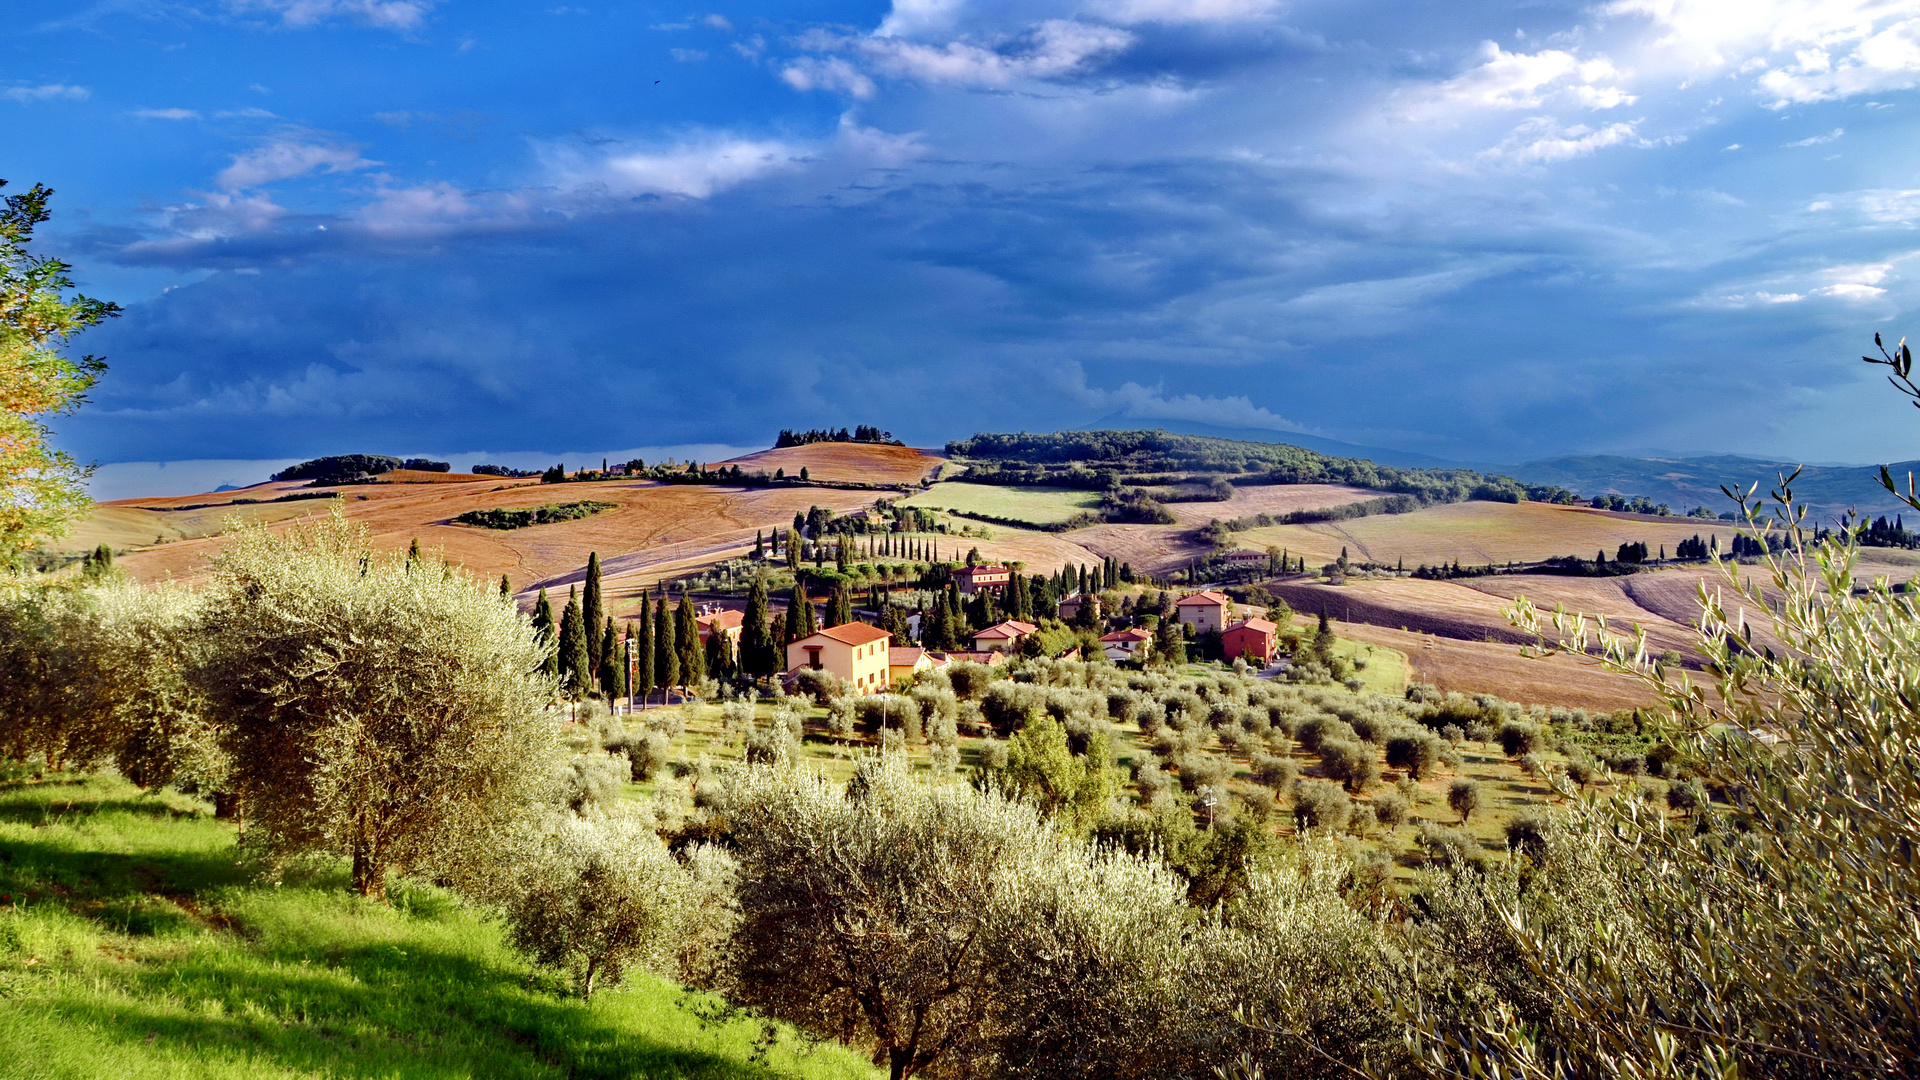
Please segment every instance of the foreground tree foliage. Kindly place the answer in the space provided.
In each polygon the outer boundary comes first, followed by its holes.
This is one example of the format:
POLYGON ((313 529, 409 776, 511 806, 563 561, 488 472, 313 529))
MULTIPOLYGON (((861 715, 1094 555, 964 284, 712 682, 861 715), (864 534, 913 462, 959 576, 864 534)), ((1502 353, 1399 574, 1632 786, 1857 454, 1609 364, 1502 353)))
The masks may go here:
POLYGON ((338 515, 276 535, 258 527, 239 532, 217 558, 200 637, 207 653, 192 677, 220 721, 235 788, 248 811, 248 840, 277 862, 314 853, 350 857, 355 888, 366 896, 383 896, 388 871, 447 865, 486 854, 475 849, 506 833, 550 783, 559 746, 556 725, 540 712, 555 690, 542 671, 545 655, 524 618, 477 582, 435 560, 410 563, 371 552, 364 531, 338 515))
POLYGON ((69 358, 60 348, 77 333, 120 313, 118 306, 81 295, 66 295, 72 284, 69 264, 28 251, 34 229, 49 218, 50 189, 38 184, 24 194, 7 196, 0 212, 0 562, 14 564, 42 539, 63 534, 72 520, 85 514, 92 505, 81 483, 91 471, 47 444, 48 431, 40 417, 68 412, 84 403, 84 396, 106 366, 98 357, 69 358))
POLYGON ((1407 1001, 1412 1039, 1430 1073, 1510 1077, 1909 1076, 1920 1057, 1920 1022, 1911 988, 1920 984, 1920 641, 1920 612, 1911 593, 1855 575, 1855 550, 1844 531, 1813 540, 1784 477, 1771 516, 1743 498, 1750 534, 1761 541, 1757 565, 1722 564, 1719 588, 1702 590, 1697 648, 1710 659, 1708 686, 1649 658, 1645 641, 1563 613, 1548 618, 1522 600, 1511 613, 1516 622, 1573 649, 1602 649, 1609 667, 1641 677, 1671 709, 1671 726, 1689 765, 1722 800, 1703 815, 1676 821, 1627 799, 1579 800, 1548 835, 1535 878, 1492 880, 1462 894, 1455 921, 1475 925, 1473 960, 1500 965, 1508 991, 1473 1008, 1436 998, 1407 1001), (1764 611, 1781 651, 1748 645, 1745 626, 1764 611))

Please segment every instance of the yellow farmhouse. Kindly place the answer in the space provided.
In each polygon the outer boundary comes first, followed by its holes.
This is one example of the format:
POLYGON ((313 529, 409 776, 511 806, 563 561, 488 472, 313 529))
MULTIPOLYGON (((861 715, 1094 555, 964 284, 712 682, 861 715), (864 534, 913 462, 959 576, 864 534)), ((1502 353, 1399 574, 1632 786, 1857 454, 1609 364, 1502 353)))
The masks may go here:
POLYGON ((804 669, 822 670, 834 675, 859 692, 877 692, 889 687, 889 633, 867 624, 855 622, 828 628, 787 645, 787 663, 790 675, 804 669))

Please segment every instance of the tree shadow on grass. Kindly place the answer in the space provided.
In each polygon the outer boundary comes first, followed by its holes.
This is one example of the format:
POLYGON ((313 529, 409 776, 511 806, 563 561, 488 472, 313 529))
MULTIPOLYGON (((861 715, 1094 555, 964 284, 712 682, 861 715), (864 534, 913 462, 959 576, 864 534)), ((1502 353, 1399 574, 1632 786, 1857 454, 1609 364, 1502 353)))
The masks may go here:
POLYGON ((524 972, 449 950, 366 942, 291 964, 284 954, 271 960, 252 951, 206 950, 135 972, 132 999, 85 994, 38 999, 33 1003, 85 1028, 87 1036, 129 1048, 141 1047, 214 1061, 221 1058, 269 1063, 292 1072, 334 1076, 625 1078, 639 1076, 738 1078, 773 1076, 771 1070, 710 1053, 672 1045, 642 1031, 605 1022, 605 997, 592 1007, 527 988, 524 972))

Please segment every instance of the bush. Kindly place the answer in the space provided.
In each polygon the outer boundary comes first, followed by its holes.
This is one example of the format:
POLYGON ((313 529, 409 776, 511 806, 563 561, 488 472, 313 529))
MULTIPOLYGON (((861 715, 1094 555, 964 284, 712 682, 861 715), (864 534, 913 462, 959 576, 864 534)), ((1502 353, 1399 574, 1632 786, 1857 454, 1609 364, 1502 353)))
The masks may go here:
POLYGON ((649 730, 643 733, 629 736, 624 740, 623 747, 629 766, 631 780, 637 782, 651 781, 669 763, 672 743, 663 731, 649 730))
POLYGON ((1544 738, 1538 728, 1528 724, 1510 721, 1502 724, 1495 738, 1507 757, 1517 758, 1544 750, 1544 738))
POLYGON ((1460 828, 1443 826, 1433 822, 1422 822, 1417 834, 1417 841, 1429 861, 1439 866, 1461 869, 1483 869, 1487 864, 1487 854, 1481 845, 1471 834, 1460 828))
POLYGON ((1346 827, 1351 811, 1352 803, 1347 793, 1338 785, 1324 781, 1303 780, 1296 782, 1293 809, 1297 827, 1302 831, 1319 827, 1339 832, 1346 827))
POLYGON ((1537 858, 1545 853, 1547 844, 1548 818, 1544 812, 1537 810, 1529 810, 1518 815, 1505 826, 1506 839, 1509 850, 1520 852, 1537 858))
POLYGON ((1450 785, 1447 798, 1450 806, 1459 813, 1463 822, 1469 820, 1473 812, 1481 806, 1482 799, 1480 786, 1477 781, 1465 778, 1458 778, 1450 785))
POLYGON ((1418 780, 1432 770, 1442 757, 1442 748, 1439 740, 1431 734, 1417 729, 1387 739, 1385 745, 1385 757, 1388 765, 1404 769, 1408 776, 1418 780))
POLYGON ((1255 753, 1251 759, 1253 778, 1260 784, 1272 789, 1277 792, 1287 790, 1297 776, 1298 768, 1292 759, 1284 756, 1255 753))
POLYGON ((1342 782, 1349 791, 1359 793, 1380 779, 1381 767, 1375 749, 1369 744, 1341 740, 1321 742, 1320 753, 1322 770, 1328 778, 1342 782))
POLYGON ((1373 806, 1376 817, 1379 822, 1390 827, 1397 827, 1406 823, 1410 813, 1410 805, 1407 800, 1396 792, 1384 791, 1373 798, 1373 806))

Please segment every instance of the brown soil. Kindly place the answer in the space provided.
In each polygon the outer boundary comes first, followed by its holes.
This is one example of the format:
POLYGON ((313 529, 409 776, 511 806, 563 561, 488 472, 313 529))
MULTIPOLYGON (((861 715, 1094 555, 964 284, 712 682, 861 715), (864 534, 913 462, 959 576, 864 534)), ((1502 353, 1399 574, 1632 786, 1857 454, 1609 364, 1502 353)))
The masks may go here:
POLYGON ((797 477, 802 466, 808 469, 810 479, 840 482, 863 482, 881 484, 917 484, 945 462, 944 457, 931 450, 873 444, 843 443, 817 443, 803 446, 767 450, 727 460, 724 464, 737 464, 747 471, 761 471, 771 474, 782 468, 788 477, 797 477))
POLYGON ((1315 484, 1279 484, 1236 486, 1233 499, 1225 502, 1184 502, 1167 504, 1167 508, 1183 526, 1203 526, 1215 518, 1223 521, 1265 513, 1279 515, 1302 510, 1330 508, 1381 497, 1388 493, 1339 485, 1315 484))
POLYGON ((1414 678, 1449 691, 1490 693, 1515 702, 1593 709, 1639 708, 1653 703, 1653 696, 1639 682, 1604 670, 1595 659, 1563 655, 1534 658, 1522 656, 1516 646, 1449 639, 1375 625, 1335 623, 1337 636, 1397 649, 1408 656, 1414 678))

